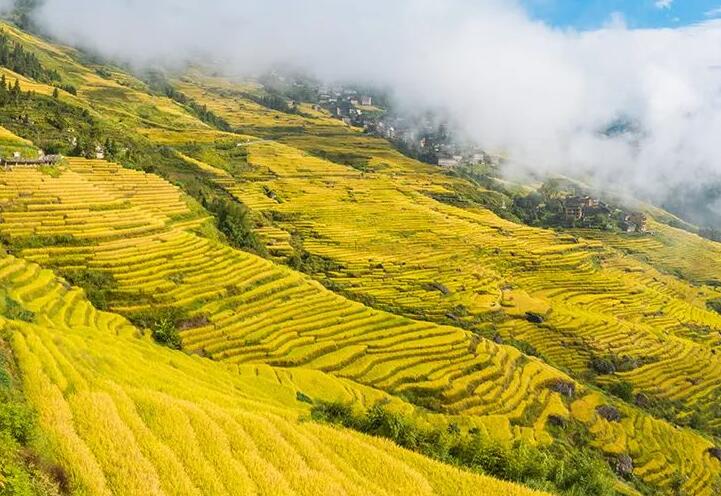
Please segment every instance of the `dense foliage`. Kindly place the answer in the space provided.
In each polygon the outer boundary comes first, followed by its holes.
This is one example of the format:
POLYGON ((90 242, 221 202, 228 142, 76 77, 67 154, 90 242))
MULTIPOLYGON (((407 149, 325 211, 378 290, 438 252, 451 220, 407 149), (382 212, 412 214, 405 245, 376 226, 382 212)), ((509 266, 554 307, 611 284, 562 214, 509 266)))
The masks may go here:
POLYGON ((112 292, 116 287, 116 283, 111 273, 88 269, 75 269, 73 270, 64 270, 58 271, 60 275, 66 279, 71 284, 84 289, 87 297, 96 308, 102 310, 107 310, 112 292))
POLYGON ((259 97, 253 98, 254 101, 267 108, 278 111, 291 114, 299 113, 295 105, 291 105, 286 99, 279 95, 271 92, 270 94, 259 97))
POLYGON ((188 98, 183 94, 175 90, 172 86, 168 85, 165 92, 168 97, 187 107, 188 109, 202 121, 221 130, 230 132, 232 129, 229 123, 209 110, 206 105, 200 105, 188 98))
POLYGON ((60 77, 57 71, 46 69, 34 54, 26 50, 19 44, 10 40, 3 30, 0 30, 0 65, 9 69, 17 73, 31 78, 41 82, 50 83, 54 81, 59 81, 60 77))
POLYGON ((0 105, 3 106, 10 104, 19 104, 24 99, 28 99, 30 95, 23 95, 19 81, 15 80, 12 84, 3 74, 0 78, 0 105))
POLYGON ((61 100, 30 92, 25 92, 18 81, 12 83, 3 77, 0 81, 0 124, 21 136, 32 141, 47 153, 60 153, 70 156, 93 156, 97 145, 102 143, 102 133, 100 125, 88 110, 72 105, 61 100))
POLYGON ((522 483, 533 488, 552 491, 558 494, 578 496, 615 496, 614 477, 606 463, 583 448, 557 443, 547 448, 536 447, 523 442, 517 442, 509 446, 495 440, 478 430, 474 430, 464 433, 453 423, 443 427, 421 426, 411 418, 391 410, 379 403, 364 412, 356 412, 351 405, 337 402, 317 402, 312 409, 312 416, 315 420, 339 425, 368 434, 389 439, 403 447, 433 458, 502 479, 522 483))
POLYGON ((242 205, 234 201, 223 198, 216 198, 209 201, 204 199, 203 206, 215 216, 218 229, 222 232, 233 246, 262 255, 267 256, 266 250, 253 231, 253 227, 248 209, 242 205))
POLYGON ((182 345, 179 332, 179 328, 187 317, 181 310, 171 307, 160 307, 146 310, 130 316, 130 320, 139 328, 149 330, 152 336, 156 342, 169 348, 179 350, 182 345))

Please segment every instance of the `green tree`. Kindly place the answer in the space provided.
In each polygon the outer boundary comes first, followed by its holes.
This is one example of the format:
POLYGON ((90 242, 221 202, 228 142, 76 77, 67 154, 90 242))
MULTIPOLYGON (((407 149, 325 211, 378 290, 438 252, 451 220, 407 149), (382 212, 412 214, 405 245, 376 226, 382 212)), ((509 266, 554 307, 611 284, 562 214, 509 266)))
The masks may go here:
POLYGON ((17 103, 20 99, 22 93, 19 81, 17 78, 11 90, 11 98, 13 102, 17 103))

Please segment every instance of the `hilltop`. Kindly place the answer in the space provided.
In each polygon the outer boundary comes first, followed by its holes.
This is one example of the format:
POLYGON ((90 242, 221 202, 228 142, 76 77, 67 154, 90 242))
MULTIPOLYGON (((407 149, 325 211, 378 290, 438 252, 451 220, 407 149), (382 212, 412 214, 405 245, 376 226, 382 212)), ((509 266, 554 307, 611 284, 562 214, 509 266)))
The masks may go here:
POLYGON ((0 428, 16 456, 0 459, 0 491, 23 487, 28 493, 95 494, 516 494, 715 494, 720 484, 719 418, 721 246, 667 224, 664 212, 648 211, 648 233, 630 233, 589 229, 542 229, 503 219, 478 199, 493 192, 469 179, 408 158, 381 138, 370 136, 305 103, 294 113, 269 107, 262 84, 213 77, 198 69, 179 75, 143 78, 3 24, 5 41, 23 47, 25 63, 0 67, 0 153, 36 157, 41 151, 67 157, 55 166, 17 167, 0 172, 0 231, 6 252, 0 260, 3 295, 0 387, 17 408, 0 414, 0 428), (4 427, 22 417, 20 433, 4 427))

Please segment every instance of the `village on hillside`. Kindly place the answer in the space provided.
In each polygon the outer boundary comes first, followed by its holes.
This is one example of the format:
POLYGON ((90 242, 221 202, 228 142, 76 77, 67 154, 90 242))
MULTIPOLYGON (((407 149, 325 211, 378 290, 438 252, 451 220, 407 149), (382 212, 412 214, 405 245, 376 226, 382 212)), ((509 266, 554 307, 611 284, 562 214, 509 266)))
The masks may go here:
POLYGON ((459 141, 443 118, 428 112, 423 112, 412 116, 394 111, 390 98, 379 90, 344 84, 328 85, 313 81, 304 76, 271 72, 260 78, 264 88, 273 95, 281 95, 291 103, 282 106, 297 113, 296 101, 311 103, 315 110, 322 110, 349 126, 361 129, 366 133, 386 139, 406 155, 426 163, 450 169, 466 165, 478 165, 497 168, 502 162, 502 158, 489 154, 476 144, 459 141))
POLYGON ((616 208, 609 205, 591 196, 570 196, 562 199, 564 219, 571 224, 578 224, 583 225, 588 223, 592 224, 597 221, 598 217, 616 220, 619 228, 623 231, 630 233, 644 233, 648 231, 648 220, 645 213, 616 208))
POLYGON ((585 228, 628 233, 649 233, 648 216, 643 212, 625 207, 621 202, 615 203, 604 201, 576 186, 566 184, 562 181, 550 179, 536 190, 525 195, 514 197, 513 212, 525 223, 533 226, 553 228, 585 228))
POLYGON ((411 118, 396 114, 387 108, 376 104, 373 96, 361 93, 356 89, 341 87, 322 87, 320 91, 318 105, 327 111, 334 117, 351 126, 362 128, 366 133, 387 139, 408 155, 424 162, 448 168, 453 168, 463 165, 485 165, 491 167, 500 166, 500 158, 492 156, 476 145, 468 143, 461 143, 455 140, 447 125, 434 116, 426 114, 411 118))

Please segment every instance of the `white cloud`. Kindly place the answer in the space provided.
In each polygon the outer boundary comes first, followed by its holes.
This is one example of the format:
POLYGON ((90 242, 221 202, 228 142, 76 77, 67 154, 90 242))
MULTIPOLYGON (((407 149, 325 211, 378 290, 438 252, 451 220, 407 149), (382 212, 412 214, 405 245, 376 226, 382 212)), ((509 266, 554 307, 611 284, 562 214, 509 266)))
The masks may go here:
POLYGON ((720 6, 707 11, 704 15, 709 18, 712 18, 721 17, 721 6, 720 6))
POLYGON ((609 16, 607 21, 603 26, 604 29, 623 29, 627 27, 627 22, 625 17, 623 13, 619 11, 613 11, 609 16))
POLYGON ((410 108, 444 108, 464 132, 490 149, 506 150, 521 163, 531 163, 537 171, 573 174, 638 192, 662 195, 678 182, 705 180, 711 174, 721 174, 721 71, 712 68, 721 65, 721 20, 679 29, 632 30, 619 23, 589 33, 554 29, 531 19, 518 3, 505 0, 366 0, 362 2, 347 0, 158 0, 46 0, 39 20, 54 36, 136 64, 181 63, 190 58, 213 59, 228 73, 261 71, 282 62, 307 68, 321 78, 358 80, 392 87, 399 102, 410 108), (603 137, 597 132, 619 117, 633 120, 644 132, 633 139, 603 137))
POLYGON ((6 13, 11 10, 14 6, 15 2, 14 0, 0 0, 0 14, 6 13))
POLYGON ((674 0, 656 0, 654 4, 656 8, 661 9, 667 9, 671 8, 674 0))

